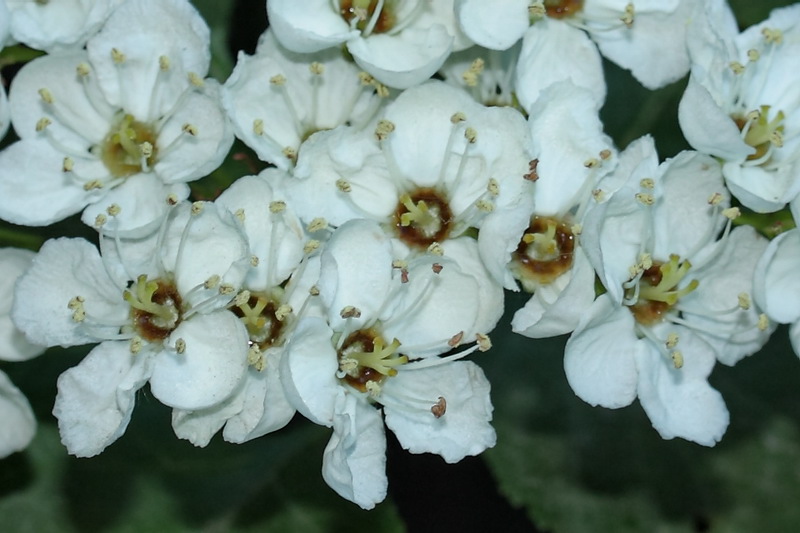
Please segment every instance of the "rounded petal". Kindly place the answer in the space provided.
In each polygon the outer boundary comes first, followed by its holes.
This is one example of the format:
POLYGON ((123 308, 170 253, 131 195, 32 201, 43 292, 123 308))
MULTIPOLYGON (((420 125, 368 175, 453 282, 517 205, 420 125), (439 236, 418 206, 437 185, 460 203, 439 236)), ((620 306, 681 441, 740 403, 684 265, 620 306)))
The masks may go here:
POLYGON ((32 251, 14 248, 0 248, 0 271, 3 275, 0 279, 0 360, 11 361, 21 361, 30 359, 42 353, 46 347, 28 342, 21 331, 16 328, 11 319, 11 311, 15 284, 17 280, 30 266, 35 255, 32 251))
POLYGON ((530 223, 530 217, 533 210, 533 194, 530 194, 522 205, 507 210, 495 210, 482 220, 478 240, 479 251, 481 259, 492 278, 506 289, 519 292, 519 287, 508 265, 512 258, 512 254, 517 250, 521 238, 530 223))
POLYGON ((768 171, 758 166, 743 166, 736 162, 731 162, 723 164, 723 173, 725 181, 731 192, 744 206, 759 213, 770 213, 782 209, 786 203, 797 195, 800 184, 790 166, 778 171, 768 171))
POLYGON ((800 263, 800 230, 794 229, 781 234, 770 242, 760 259, 755 269, 754 294, 755 299, 760 308, 764 310, 770 318, 780 323, 793 323, 800 320, 800 278, 797 274, 797 270, 800 263))
POLYGON ((617 408, 627 406, 636 398, 638 375, 636 364, 637 354, 646 350, 642 342, 637 338, 632 314, 624 307, 614 304, 608 296, 601 294, 588 310, 568 341, 565 348, 564 365, 568 382, 577 396, 593 406, 598 405, 610 408, 617 408))
MULTIPOLYGON (((84 2, 75 0, 64 2, 32 2, 13 0, 8 2, 10 10, 12 34, 14 39, 31 47, 50 52, 70 47, 81 47, 90 36, 98 30, 108 15, 123 0, 112 0, 84 2)), ((0 37, 0 46, 4 42, 0 37)))
POLYGON ((182 354, 173 349, 165 349, 155 357, 150 386, 153 395, 166 405, 179 409, 192 411, 212 407, 225 401, 237 390, 248 368, 247 359, 248 334, 242 322, 231 311, 219 310, 206 315, 197 314, 182 322, 164 343, 169 346, 175 346, 180 339, 186 344, 182 354))
POLYGON ((267 3, 267 11, 270 26, 283 46, 295 52, 308 53, 316 52, 337 45, 357 36, 359 32, 351 29, 339 13, 332 9, 329 0, 307 0, 301 3, 293 0, 272 0, 267 3))
POLYGON ((528 0, 505 0, 490 2, 483 0, 462 0, 455 3, 457 17, 461 28, 475 44, 494 50, 506 50, 515 44, 523 35, 529 26, 528 0))
POLYGON ((327 484, 341 496, 357 504, 365 509, 370 509, 386 497, 388 482, 385 471, 386 455, 386 443, 383 425, 379 412, 363 399, 341 391, 336 399, 336 408, 333 423, 333 434, 324 451, 323 458, 322 474, 327 484))
POLYGON ((6 374, 0 371, 0 424, 4 430, 0 434, 0 459, 6 457, 15 452, 23 450, 30 442, 35 434, 37 426, 35 416, 27 399, 19 389, 15 387, 6 374))
POLYGON ((115 338, 119 333, 119 328, 129 320, 129 307, 122 297, 122 288, 115 286, 111 280, 96 248, 85 240, 61 238, 47 241, 33 261, 30 269, 17 281, 12 312, 14 321, 32 343, 50 346, 58 345, 69 346, 97 342, 106 338, 115 338), (86 317, 78 323, 73 317, 74 310, 69 307, 70 302, 80 295, 86 317))
POLYGON ((457 361, 443 365, 415 370, 400 370, 398 375, 386 381, 378 400, 384 402, 385 424, 395 433, 401 445, 412 453, 435 453, 441 456, 449 463, 455 463, 467 456, 474 456, 495 445, 496 435, 491 423, 493 407, 490 398, 490 385, 481 368, 469 361, 457 361), (405 398, 413 398, 415 407, 409 406, 405 398), (403 399, 392 401, 392 395, 397 395, 403 399), (445 405, 443 414, 437 409, 445 405))
POLYGON ((70 453, 79 457, 91 457, 100 453, 124 433, 130 420, 134 408, 136 392, 146 383, 152 368, 152 356, 148 353, 133 355, 126 341, 111 341, 98 345, 76 366, 61 374, 58 380, 58 390, 53 411, 57 419, 62 442, 70 453))

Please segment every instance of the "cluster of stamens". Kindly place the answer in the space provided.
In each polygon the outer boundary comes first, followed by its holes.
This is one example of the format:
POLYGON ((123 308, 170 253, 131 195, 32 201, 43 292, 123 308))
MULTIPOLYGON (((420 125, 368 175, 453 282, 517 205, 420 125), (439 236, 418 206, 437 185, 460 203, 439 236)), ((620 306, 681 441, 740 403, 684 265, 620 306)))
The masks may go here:
POLYGON ((575 244, 575 235, 570 227, 565 223, 553 218, 534 216, 528 228, 521 239, 516 251, 512 255, 511 269, 515 276, 521 283, 526 291, 533 292, 540 285, 550 283, 572 267, 575 244))
POLYGON ((625 301, 638 323, 647 326, 655 324, 661 321, 666 313, 677 303, 680 298, 694 291, 700 283, 695 278, 682 288, 678 289, 678 285, 687 275, 692 265, 687 259, 681 262, 679 256, 672 254, 668 262, 661 264, 652 262, 648 257, 634 267, 640 272, 626 286, 625 301))
POLYGON ((339 377, 352 387, 362 392, 369 392, 376 391, 382 381, 397 374, 397 367, 407 363, 408 357, 397 353, 401 343, 396 339, 387 344, 381 335, 373 329, 355 331, 347 337, 338 352, 339 364, 339 377))
POLYGON ((178 325, 182 317, 181 298, 176 288, 171 282, 160 279, 151 280, 145 275, 140 275, 130 288, 123 291, 123 298, 130 306, 133 325, 139 336, 148 341, 156 341, 165 339, 178 325))

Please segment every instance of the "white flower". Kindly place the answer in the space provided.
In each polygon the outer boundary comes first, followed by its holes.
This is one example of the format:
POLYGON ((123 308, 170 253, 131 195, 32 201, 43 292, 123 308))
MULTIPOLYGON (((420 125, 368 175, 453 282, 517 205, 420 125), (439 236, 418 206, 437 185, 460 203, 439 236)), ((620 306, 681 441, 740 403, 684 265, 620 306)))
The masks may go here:
MULTIPOLYGON (((26 250, 10 248, 0 248, 0 305, 0 361, 23 361, 39 355, 44 351, 44 347, 28 342, 12 322, 10 314, 12 304, 14 284, 30 265, 35 253, 26 250)), ((32 410, 24 394, 14 386, 6 374, 0 371, 0 425, 3 429, 0 433, 0 459, 12 453, 24 449, 34 436, 36 429, 36 421, 32 410)))
POLYGON ((391 87, 406 88, 422 82, 438 70, 452 50, 461 50, 472 44, 457 31, 453 10, 452 0, 439 0, 435 2, 416 0, 397 2, 381 0, 347 0, 340 2, 328 0, 315 0, 300 2, 289 0, 274 0, 267 3, 269 22, 278 40, 288 49, 303 53, 315 52, 345 43, 357 64, 381 82, 391 87))
POLYGON ((679 119, 684 135, 694 148, 724 160, 723 175, 732 194, 750 209, 760 212, 778 211, 800 192, 800 180, 796 177, 800 169, 800 105, 795 89, 800 81, 800 73, 795 65, 800 49, 800 5, 774 10, 767 20, 740 33, 727 5, 719 1, 710 1, 705 10, 698 9, 689 36, 692 64, 691 76, 679 108, 679 119))
POLYGON ((323 475, 327 483, 342 496, 368 509, 385 497, 387 482, 384 470, 385 440, 381 414, 373 405, 381 405, 387 426, 394 431, 403 447, 414 453, 437 453, 450 463, 494 445, 488 382, 479 368, 471 362, 456 361, 477 348, 488 349, 488 337, 483 336, 478 281, 453 260, 422 258, 400 265, 392 262, 391 242, 374 222, 355 219, 336 230, 323 253, 319 286, 320 296, 328 307, 328 320, 312 317, 301 318, 281 365, 287 395, 300 412, 316 423, 333 427, 333 435, 323 455, 323 475), (465 342, 478 341, 475 346, 445 357, 438 357, 465 342))
POLYGON ((203 80, 209 64, 209 30, 199 15, 188 3, 178 0, 160 1, 126 2, 112 14, 101 31, 88 42, 87 50, 44 56, 28 63, 16 76, 10 92, 12 123, 21 140, 0 152, 0 216, 17 224, 46 225, 83 210, 83 221, 92 226, 111 204, 121 207, 115 231, 133 237, 142 236, 156 228, 167 209, 167 198, 185 199, 190 191, 185 182, 204 176, 219 165, 233 141, 232 131, 219 101, 219 85, 213 80, 203 80))
POLYGON ((659 166, 651 139, 645 138, 634 143, 622 154, 618 172, 629 173, 627 184, 587 213, 584 223, 584 247, 608 292, 595 301, 568 341, 565 353, 565 372, 575 393, 589 403, 614 408, 626 406, 638 396, 653 425, 664 438, 682 437, 711 447, 721 438, 728 424, 728 413, 720 394, 706 382, 716 360, 731 364, 761 348, 769 336, 750 301, 755 263, 767 243, 750 228, 738 228, 729 234, 732 211, 724 209, 728 202, 719 166, 711 157, 687 151, 659 166), (726 232, 718 242, 715 237, 724 224, 726 232))
POLYGON ((82 47, 91 36, 98 31, 110 14, 123 0, 64 0, 54 1, 4 0, 8 10, 10 30, 13 39, 33 48, 52 52, 69 48, 76 49, 82 47))
POLYGON ((800 230, 792 229, 776 237, 767 247, 756 268, 754 287, 754 299, 772 320, 784 324, 791 324, 789 335, 795 352, 800 356, 800 280, 797 275, 797 270, 800 263, 800 230))
POLYGON ((95 247, 82 239, 59 239, 46 242, 28 271, 17 284, 13 313, 14 320, 29 340, 50 346, 68 346, 100 342, 80 364, 60 375, 54 410, 64 443, 72 455, 91 456, 99 453, 125 431, 133 409, 136 391, 148 381, 153 395, 165 404, 180 410, 204 410, 227 400, 240 386, 248 368, 246 328, 234 313, 226 308, 239 290, 251 263, 246 240, 230 215, 219 212, 213 204, 178 205, 160 232, 144 240, 124 241, 117 236, 101 238, 102 258, 95 247))
POLYGON ((235 69, 223 87, 223 103, 233 123, 237 136, 253 149, 261 159, 284 169, 293 166, 301 143, 317 131, 330 129, 345 124, 358 128, 366 126, 378 111, 382 98, 388 96, 389 90, 345 59, 341 50, 332 49, 314 54, 301 54, 290 52, 278 44, 272 32, 268 29, 261 37, 255 55, 249 56, 240 51, 235 69))

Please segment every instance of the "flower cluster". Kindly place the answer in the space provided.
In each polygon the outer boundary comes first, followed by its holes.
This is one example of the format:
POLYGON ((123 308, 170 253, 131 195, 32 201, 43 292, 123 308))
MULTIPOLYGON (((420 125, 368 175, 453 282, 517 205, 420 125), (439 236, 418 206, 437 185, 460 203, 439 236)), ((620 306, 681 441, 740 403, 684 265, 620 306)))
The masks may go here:
MULTIPOLYGON (((66 450, 82 458, 99 454, 125 432, 142 386, 171 410, 175 435, 204 447, 218 431, 229 442, 242 443, 283 428, 297 413, 333 431, 322 460, 323 478, 337 493, 367 509, 387 495, 385 427, 412 453, 436 453, 451 463, 495 445, 489 382, 475 360, 491 348, 490 336, 504 311, 504 290, 526 292, 530 299, 513 315, 512 331, 533 339, 570 334, 563 357, 567 380, 577 396, 593 405, 620 408, 638 399, 659 435, 714 446, 730 423, 724 399, 707 381, 717 361, 729 366, 763 347, 778 322, 791 323, 793 344, 800 347, 800 287, 792 274, 800 256, 800 241, 794 229, 771 242, 738 219, 742 209, 773 212, 789 204, 800 215, 800 143, 794 62, 800 29, 798 6, 777 11, 765 22, 740 34, 724 1, 563 0, 486 2, 466 0, 268 1, 269 25, 253 56, 242 53, 225 83, 209 78, 210 31, 188 0, 82 2, 82 9, 0 0, 0 44, 13 39, 47 53, 23 65, 0 100, 0 132, 10 121, 17 139, 0 152, 0 218, 15 224, 42 226, 75 214, 96 231, 96 244, 76 237, 50 240, 18 269, 8 333, 42 346, 95 345, 81 363, 60 375, 54 411, 66 450), (599 115, 606 93, 600 54, 630 71, 646 88, 659 88, 691 73, 680 107, 680 124, 693 149, 661 161, 650 135, 618 148, 605 132, 599 115), (189 183, 212 173, 229 154, 235 135, 264 165, 234 182, 212 200, 193 197, 189 183)), ((20 449, 32 435, 23 397, 0 373, 5 422, 24 429, 7 450, 20 449)), ((1 357, 21 360, 22 341, 7 341, 1 357)), ((9 261, 22 262, 23 252, 8 251, 9 261)), ((9 293, 17 275, 4 278, 9 293)))

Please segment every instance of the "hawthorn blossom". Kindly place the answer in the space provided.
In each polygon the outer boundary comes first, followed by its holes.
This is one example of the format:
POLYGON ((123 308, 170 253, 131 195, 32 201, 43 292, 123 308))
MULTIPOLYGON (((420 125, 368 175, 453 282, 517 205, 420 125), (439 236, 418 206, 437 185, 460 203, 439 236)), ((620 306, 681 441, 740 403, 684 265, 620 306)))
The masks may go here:
POLYGON ((60 50, 81 48, 91 36, 97 32, 110 14, 124 0, 83 0, 53 1, 3 0, 8 10, 7 16, 10 33, 14 40, 36 49, 52 52, 60 50))
POLYGON ((269 28, 260 38, 255 55, 249 56, 240 52, 234 71, 223 87, 222 98, 224 106, 231 119, 237 136, 255 151, 260 159, 286 170, 294 165, 301 143, 317 131, 331 129, 344 123, 359 130, 370 123, 381 105, 381 100, 389 95, 388 89, 348 61, 341 50, 332 49, 312 54, 301 54, 287 51, 277 41, 269 28))
POLYGON ((800 103, 795 90, 800 80, 800 73, 796 67, 796 60, 800 51, 800 5, 773 10, 768 19, 740 33, 729 7, 720 0, 708 1, 706 9, 699 9, 689 35, 692 64, 691 76, 679 108, 679 121, 686 139, 696 150, 713 155, 724 162, 723 173, 727 185, 733 195, 747 207, 758 212, 778 211, 800 192, 800 180, 796 179, 800 168, 800 103))
POLYGON ((488 322, 481 312, 479 280, 448 258, 421 257, 400 265, 393 261, 392 242, 373 221, 354 220, 338 228, 322 253, 319 292, 328 310, 327 318, 302 317, 281 364, 287 396, 297 409, 312 421, 334 429, 323 456, 323 478, 338 494, 368 510, 386 496, 384 422, 397 436, 402 446, 413 453, 437 453, 450 463, 478 453, 495 444, 488 382, 477 364, 456 360, 479 348, 489 349, 488 337, 482 334, 492 328, 499 316, 488 322), (442 354, 476 339, 475 346, 440 358, 442 354))
MULTIPOLYGON (((160 232, 142 240, 122 240, 118 235, 101 237, 101 253, 86 240, 64 238, 46 241, 29 270, 17 284, 12 317, 30 341, 50 346, 73 346, 100 342, 79 364, 60 375, 54 413, 58 419, 62 440, 71 454, 83 457, 97 455, 124 433, 131 416, 137 390, 148 382, 153 396, 172 408, 188 411, 208 409, 225 401, 240 388, 248 368, 248 335, 244 324, 228 307, 238 291, 252 263, 247 242, 233 216, 211 204, 176 205, 160 232)), ((115 222, 112 214, 106 224, 112 228, 115 222)))
MULTIPOLYGON (((44 347, 28 342, 12 322, 10 314, 12 304, 14 284, 30 265, 35 253, 27 250, 11 248, 0 248, 0 271, 3 275, 0 279, 0 361, 24 361, 39 355, 44 351, 44 347)), ((34 436, 36 429, 36 419, 27 398, 10 380, 4 372, 0 371, 0 426, 4 429, 0 433, 0 459, 26 447, 34 436)))
POLYGON ((729 365, 761 348, 768 338, 769 329, 750 301, 756 261, 767 242, 747 226, 730 232, 730 220, 737 212, 730 209, 719 166, 710 156, 686 151, 659 166, 651 139, 643 138, 625 149, 617 171, 629 176, 626 184, 588 212, 584 222, 584 247, 608 292, 598 297, 586 312, 566 345, 564 365, 568 380, 575 393, 590 404, 613 408, 624 407, 637 398, 662 438, 681 437, 710 447, 722 438, 730 417, 720 394, 706 381, 717 359, 729 365), (716 236, 724 226, 725 232, 718 241, 716 236))
POLYGON ((464 49, 472 44, 458 29, 454 17, 452 0, 441 0, 434 2, 419 0, 399 2, 380 0, 315 0, 304 2, 289 0, 273 0, 266 3, 270 26, 283 46, 296 52, 310 53, 345 44, 358 65, 382 83, 395 88, 407 88, 426 80, 438 70, 451 52, 464 49))
POLYGON ((130 237, 141 237, 158 227, 168 208, 167 199, 185 199, 190 192, 186 182, 206 175, 220 164, 233 142, 233 133, 219 101, 219 86, 214 80, 203 80, 209 64, 209 30, 197 12, 185 0, 145 1, 123 3, 87 45, 87 49, 43 56, 28 63, 18 73, 10 90, 11 118, 20 140, 0 152, 0 217, 17 224, 46 225, 83 210, 82 221, 92 226, 111 204, 120 207, 115 231, 130 237))

